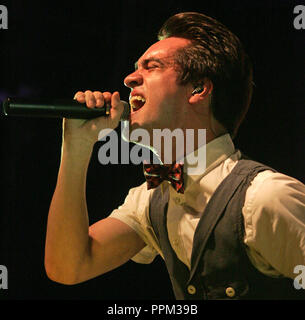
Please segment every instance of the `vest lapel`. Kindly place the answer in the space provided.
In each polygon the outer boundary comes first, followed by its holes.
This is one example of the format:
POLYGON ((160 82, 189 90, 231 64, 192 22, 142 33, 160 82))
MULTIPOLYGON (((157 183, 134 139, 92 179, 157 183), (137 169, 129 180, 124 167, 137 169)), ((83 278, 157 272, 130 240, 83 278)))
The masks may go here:
POLYGON ((169 191, 167 187, 162 194, 160 187, 159 187, 153 192, 150 204, 150 216, 151 224, 159 241, 160 247, 163 253, 167 269, 169 273, 176 299, 184 299, 184 293, 183 288, 179 285, 179 281, 187 282, 189 273, 187 268, 178 258, 176 254, 170 244, 168 236, 167 227, 167 211, 169 199, 169 191))
POLYGON ((193 242, 193 246, 191 258, 191 266, 190 277, 188 283, 192 281, 201 258, 206 246, 208 240, 219 219, 220 219, 225 210, 227 204, 233 196, 241 183, 243 182, 244 177, 241 173, 244 161, 240 160, 234 168, 229 176, 226 177, 218 187, 211 198, 206 207, 199 222, 195 231, 193 242), (230 188, 222 188, 222 185, 226 185, 226 180, 230 178, 232 183, 230 188), (236 175, 234 179, 232 179, 232 175, 236 175), (218 205, 220 202, 222 205, 218 205), (214 210, 210 210, 211 207, 214 210))

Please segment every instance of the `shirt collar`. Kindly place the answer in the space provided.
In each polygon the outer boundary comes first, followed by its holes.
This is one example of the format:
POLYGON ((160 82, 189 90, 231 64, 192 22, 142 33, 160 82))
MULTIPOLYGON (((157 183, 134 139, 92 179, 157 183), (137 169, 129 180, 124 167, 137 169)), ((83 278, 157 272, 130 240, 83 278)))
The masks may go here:
POLYGON ((187 188, 193 183, 199 180, 215 168, 222 162, 232 155, 235 151, 235 147, 231 138, 229 134, 225 134, 214 139, 207 144, 202 146, 184 158, 184 163, 185 183, 187 188), (205 162, 203 158, 197 160, 201 164, 194 170, 189 170, 193 168, 188 163, 188 159, 196 159, 198 158, 198 154, 205 157, 205 162))

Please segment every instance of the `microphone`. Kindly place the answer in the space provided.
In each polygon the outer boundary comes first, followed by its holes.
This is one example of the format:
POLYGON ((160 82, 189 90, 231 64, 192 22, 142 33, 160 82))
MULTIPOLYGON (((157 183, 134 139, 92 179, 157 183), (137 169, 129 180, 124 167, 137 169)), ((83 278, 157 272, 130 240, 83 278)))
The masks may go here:
MULTIPOLYGON (((74 100, 57 99, 53 100, 39 100, 23 98, 7 98, 3 103, 3 111, 6 116, 40 117, 45 118, 60 118, 83 119, 90 119, 102 116, 109 116, 111 107, 109 103, 100 108, 89 108, 84 104, 79 103, 74 100)), ((130 112, 129 104, 125 101, 121 100, 124 105, 124 110, 121 116, 121 121, 128 120, 130 112)))

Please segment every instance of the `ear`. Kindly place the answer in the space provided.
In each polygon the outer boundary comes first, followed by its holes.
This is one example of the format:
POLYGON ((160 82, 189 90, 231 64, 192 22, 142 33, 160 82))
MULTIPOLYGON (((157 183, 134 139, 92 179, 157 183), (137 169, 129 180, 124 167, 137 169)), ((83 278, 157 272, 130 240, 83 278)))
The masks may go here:
POLYGON ((196 87, 191 89, 190 92, 189 103, 192 105, 199 103, 207 99, 209 99, 209 95, 212 93, 213 89, 213 84, 210 79, 205 78, 204 81, 205 82, 201 85, 196 86, 196 87))

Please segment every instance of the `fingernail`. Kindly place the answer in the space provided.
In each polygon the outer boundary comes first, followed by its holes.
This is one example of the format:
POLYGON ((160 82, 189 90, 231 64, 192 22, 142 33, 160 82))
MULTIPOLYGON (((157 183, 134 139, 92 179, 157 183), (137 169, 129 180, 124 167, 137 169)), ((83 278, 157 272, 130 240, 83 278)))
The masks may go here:
POLYGON ((73 98, 74 100, 78 99, 76 98, 77 94, 76 93, 75 96, 73 98))
POLYGON ((120 95, 118 91, 116 97, 116 98, 119 103, 120 100, 120 95))

